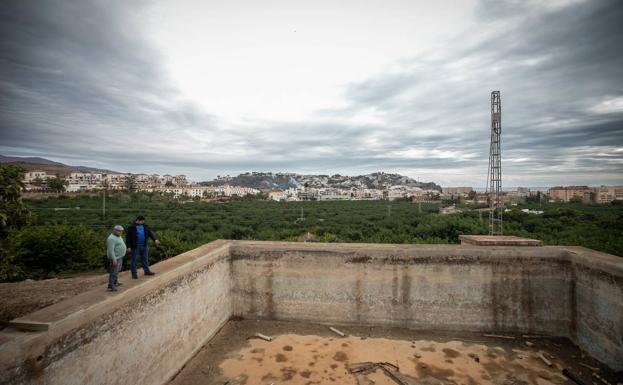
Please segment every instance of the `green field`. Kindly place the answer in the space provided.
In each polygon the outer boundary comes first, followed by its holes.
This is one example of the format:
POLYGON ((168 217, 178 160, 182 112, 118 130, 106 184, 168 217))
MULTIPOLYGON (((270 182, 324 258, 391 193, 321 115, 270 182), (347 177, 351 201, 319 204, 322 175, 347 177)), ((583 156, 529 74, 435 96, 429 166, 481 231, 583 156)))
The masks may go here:
MULTIPOLYGON (((413 243, 459 243, 459 234, 487 234, 487 213, 480 218, 478 212, 472 211, 449 215, 438 215, 438 205, 428 204, 419 205, 404 201, 336 201, 292 202, 246 201, 223 203, 193 202, 181 202, 149 193, 119 193, 107 198, 105 217, 102 212, 102 197, 96 196, 64 197, 25 201, 25 206, 35 215, 32 224, 19 230, 12 230, 3 247, 14 254, 9 265, 20 270, 17 274, 4 275, 4 280, 35 278, 82 271, 104 269, 104 241, 114 224, 128 225, 138 214, 144 215, 163 243, 161 248, 151 248, 151 260, 155 262, 217 239, 245 239, 297 241, 304 234, 312 234, 311 241, 326 242, 413 243)), ((548 245, 579 245, 622 256, 623 252, 623 205, 544 204, 519 206, 505 215, 505 234, 541 239, 548 245), (540 208, 546 212, 542 215, 525 214, 518 210, 522 208, 540 208)))

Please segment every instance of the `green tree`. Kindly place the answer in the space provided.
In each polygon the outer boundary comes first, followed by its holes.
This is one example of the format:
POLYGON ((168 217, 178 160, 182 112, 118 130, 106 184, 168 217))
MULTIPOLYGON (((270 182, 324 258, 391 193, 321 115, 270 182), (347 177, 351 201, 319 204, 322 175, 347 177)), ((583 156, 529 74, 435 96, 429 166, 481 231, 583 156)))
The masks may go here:
POLYGON ((65 191, 65 187, 67 186, 68 182, 63 179, 56 177, 54 178, 48 179, 46 183, 48 189, 54 192, 61 192, 65 191))
POLYGON ((150 249, 150 262, 152 263, 173 257, 193 248, 181 239, 180 234, 172 231, 164 231, 157 234, 161 243, 160 245, 150 249))
MULTIPOLYGON (((9 235, 3 239, 0 239, 0 282, 10 282, 22 280, 26 278, 26 274, 22 266, 18 261, 21 254, 22 250, 17 237, 9 235)), ((13 230, 8 232, 10 234, 13 232, 18 230, 13 230)))
POLYGON ((126 178, 125 185, 127 191, 132 192, 136 191, 137 187, 136 178, 136 176, 132 174, 131 174, 126 178))
POLYGON ((18 228, 28 223, 32 220, 32 214, 24 206, 21 200, 21 194, 24 188, 23 177, 25 170, 19 166, 11 165, 0 165, 0 238, 5 237, 9 228, 14 227, 18 228))
POLYGON ((39 187, 43 185, 44 183, 43 179, 39 177, 36 177, 35 179, 31 181, 31 184, 39 187))
POLYGON ((104 240, 99 237, 90 229, 82 225, 75 226, 66 224, 38 226, 28 227, 18 231, 12 231, 11 236, 14 240, 12 245, 15 250, 10 254, 13 258, 12 262, 24 272, 26 276, 33 278, 45 278, 53 274, 82 271, 100 268, 105 254, 104 245, 104 240))

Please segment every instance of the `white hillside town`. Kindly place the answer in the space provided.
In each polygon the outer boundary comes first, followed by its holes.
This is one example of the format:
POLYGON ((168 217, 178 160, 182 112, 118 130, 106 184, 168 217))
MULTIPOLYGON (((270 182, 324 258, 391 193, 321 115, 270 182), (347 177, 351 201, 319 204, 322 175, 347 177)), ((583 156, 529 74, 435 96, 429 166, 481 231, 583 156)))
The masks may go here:
MULTIPOLYGON (((73 193, 104 190, 109 191, 122 191, 126 190, 150 192, 158 192, 162 194, 171 194, 175 198, 192 198, 196 199, 253 195, 265 193, 268 199, 276 201, 329 200, 378 200, 413 199, 417 198, 422 200, 439 199, 441 191, 405 185, 380 185, 370 188, 353 178, 340 176, 338 183, 331 183, 328 176, 309 177, 292 174, 279 174, 293 178, 297 177, 306 183, 295 183, 295 187, 281 189, 276 186, 262 189, 232 185, 233 178, 218 178, 219 185, 205 185, 188 182, 186 175, 172 175, 117 173, 73 172, 61 179, 65 182, 64 192, 73 193)), ((24 174, 24 182, 26 192, 46 192, 46 182, 58 177, 42 171, 31 171, 24 174)), ((405 178, 396 182, 405 182, 405 178)))
MULTIPOLYGON (((410 178, 394 174, 378 173, 353 177, 338 175, 303 175, 291 173, 245 173, 237 177, 219 176, 213 182, 199 183, 188 182, 186 175, 80 172, 73 172, 61 178, 64 182, 64 192, 71 193, 100 191, 139 191, 169 194, 175 198, 186 199, 212 199, 222 197, 241 197, 263 193, 268 200, 277 201, 288 201, 365 200, 388 200, 407 199, 418 202, 438 202, 442 200, 450 200, 455 201, 468 200, 486 204, 486 192, 477 192, 471 187, 439 187, 433 184, 420 183, 410 178), (240 182, 247 186, 235 185, 240 182)), ((602 186, 598 187, 578 186, 554 187, 542 192, 544 198, 552 202, 559 201, 569 202, 573 199, 580 199, 586 203, 609 203, 616 200, 623 200, 623 186, 602 186)), ((26 192, 36 193, 48 191, 47 183, 58 176, 35 170, 25 173, 23 180, 26 192)), ((524 187, 504 191, 503 201, 511 205, 539 196, 541 192, 524 187)))
MULTIPOLYGON (((261 191, 256 189, 233 186, 204 186, 188 183, 186 175, 172 175, 117 173, 72 172, 67 176, 62 178, 65 182, 65 192, 83 192, 103 190, 112 191, 121 191, 126 190, 167 193, 172 194, 176 198, 184 197, 191 198, 200 197, 198 198, 221 196, 229 197, 234 196, 243 196, 251 194, 257 194, 261 191)), ((24 182, 26 191, 30 192, 45 191, 45 182, 57 177, 42 171, 31 171, 24 174, 24 182)))

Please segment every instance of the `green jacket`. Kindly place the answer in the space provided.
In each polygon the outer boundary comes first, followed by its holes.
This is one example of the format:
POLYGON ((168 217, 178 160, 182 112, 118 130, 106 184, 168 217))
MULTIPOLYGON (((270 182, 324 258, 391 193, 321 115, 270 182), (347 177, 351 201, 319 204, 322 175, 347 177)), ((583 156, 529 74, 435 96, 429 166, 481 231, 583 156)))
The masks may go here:
POLYGON ((106 243, 107 245, 107 255, 109 260, 116 259, 120 259, 124 257, 127 249, 124 241, 122 237, 118 236, 113 233, 111 233, 107 239, 106 243))

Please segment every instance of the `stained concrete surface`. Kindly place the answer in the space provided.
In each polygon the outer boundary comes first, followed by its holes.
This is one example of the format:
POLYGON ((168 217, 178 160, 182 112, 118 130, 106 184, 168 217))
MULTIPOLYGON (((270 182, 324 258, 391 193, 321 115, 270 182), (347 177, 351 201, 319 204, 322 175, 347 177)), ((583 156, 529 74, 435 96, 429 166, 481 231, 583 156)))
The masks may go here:
POLYGON ((562 374, 562 368, 568 368, 590 385, 593 366, 600 376, 614 384, 622 379, 581 351, 566 339, 538 336, 504 335, 515 338, 487 337, 480 333, 454 333, 378 327, 339 327, 347 336, 343 338, 330 331, 326 325, 304 323, 255 320, 239 320, 230 322, 186 364, 169 385, 268 385, 273 384, 312 385, 395 385, 396 383, 379 370, 365 374, 352 374, 347 371, 348 365, 360 362, 388 362, 399 367, 398 377, 407 384, 523 385, 528 384, 542 385, 571 383, 562 374), (270 342, 255 338, 247 338, 259 332, 272 337, 270 342), (554 364, 550 368, 537 356, 543 354, 554 364))
POLYGON ((233 310, 234 316, 307 322, 331 322, 339 324, 365 324, 424 329, 538 333, 568 338, 616 370, 623 370, 623 263, 621 258, 579 247, 538 247, 443 245, 313 244, 300 244, 276 242, 233 241, 231 245, 233 310))
MULTIPOLYGON (((157 276, 130 282, 118 293, 108 293, 98 288, 11 321, 10 327, 0 332, 0 383, 23 384, 164 384, 231 318, 261 319, 313 323, 330 323, 343 328, 362 325, 454 332, 507 333, 538 333, 566 337, 606 365, 616 370, 623 370, 623 265, 621 258, 578 247, 532 247, 441 245, 313 244, 245 241, 216 241, 153 266, 157 276), (34 326, 46 326, 32 333, 34 326)), ((425 335, 417 340, 435 341, 431 336, 425 335)), ((304 331, 301 335, 323 335, 304 331)))
POLYGON ((36 281, 34 280, 27 280, 19 282, 5 283, 0 283, 0 329, 4 328, 9 321, 70 298, 96 287, 106 288, 108 279, 108 275, 99 274, 97 275, 82 275, 74 277, 62 278, 56 278, 36 281))
POLYGON ((543 242, 540 240, 526 238, 513 236, 491 235, 459 235, 459 238, 462 244, 484 246, 543 246, 543 242))

